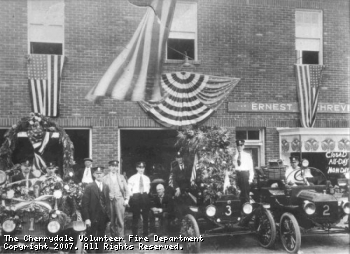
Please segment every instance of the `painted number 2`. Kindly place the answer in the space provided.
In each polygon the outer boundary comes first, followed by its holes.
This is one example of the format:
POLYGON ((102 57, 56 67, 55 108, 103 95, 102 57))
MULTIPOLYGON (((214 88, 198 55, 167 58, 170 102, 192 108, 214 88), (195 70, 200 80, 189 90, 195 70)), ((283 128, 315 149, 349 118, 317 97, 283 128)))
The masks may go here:
POLYGON ((329 210, 330 209, 328 205, 324 205, 323 208, 324 208, 323 215, 328 216, 330 215, 329 210))
POLYGON ((231 207, 232 206, 228 205, 226 206, 227 210, 225 213, 226 216, 230 216, 232 213, 231 207))

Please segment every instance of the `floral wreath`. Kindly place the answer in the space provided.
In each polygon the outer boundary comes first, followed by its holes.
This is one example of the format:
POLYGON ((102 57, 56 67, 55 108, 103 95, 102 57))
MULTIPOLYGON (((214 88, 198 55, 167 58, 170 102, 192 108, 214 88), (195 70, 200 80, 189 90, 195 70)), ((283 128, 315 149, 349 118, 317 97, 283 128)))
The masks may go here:
POLYGON ((40 156, 39 152, 42 152, 44 150, 47 140, 47 138, 55 132, 59 132, 59 142, 63 147, 63 175, 66 175, 71 167, 75 163, 73 155, 74 155, 74 147, 72 142, 66 132, 54 122, 50 118, 46 117, 39 113, 30 113, 30 115, 21 119, 18 123, 13 125, 4 135, 5 140, 0 149, 0 161, 5 167, 5 169, 10 169, 14 166, 11 157, 16 145, 17 137, 18 132, 27 132, 28 137, 32 144, 41 144, 38 148, 39 151, 38 154, 36 150, 34 154, 35 155, 36 165, 39 169, 45 166, 45 163, 40 156))

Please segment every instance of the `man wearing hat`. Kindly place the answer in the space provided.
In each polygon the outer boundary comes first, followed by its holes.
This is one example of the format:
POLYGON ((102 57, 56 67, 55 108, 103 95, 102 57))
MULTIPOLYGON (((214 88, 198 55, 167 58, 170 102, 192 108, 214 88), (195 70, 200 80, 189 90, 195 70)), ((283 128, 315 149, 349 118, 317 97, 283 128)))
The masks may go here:
MULTIPOLYGON (((108 222, 110 217, 109 203, 109 189, 108 185, 104 184, 102 180, 104 175, 103 171, 103 167, 94 167, 93 170, 93 175, 95 179, 93 182, 87 185, 84 191, 82 199, 82 217, 85 224, 87 228, 87 234, 96 237, 104 237, 106 228, 108 222)), ((105 251, 103 248, 103 241, 97 242, 98 250, 95 249, 95 252, 104 253, 105 251)))
POLYGON ((249 191, 250 193, 250 185, 253 181, 254 177, 254 171, 253 162, 252 158, 250 154, 244 151, 245 140, 236 140, 237 152, 234 157, 233 159, 233 163, 235 168, 236 174, 236 179, 237 185, 241 191, 240 195, 241 205, 242 205, 247 202, 250 202, 249 191))
POLYGON ((175 194, 174 195, 175 213, 178 218, 181 218, 186 207, 186 204, 190 204, 190 202, 187 193, 186 195, 186 190, 190 189, 191 183, 191 179, 192 169, 188 168, 184 163, 183 156, 184 155, 181 149, 176 155, 175 161, 171 162, 171 167, 169 179, 169 186, 173 188, 175 194))
POLYGON ((128 204, 129 200, 129 191, 128 187, 127 182, 123 175, 120 174, 119 169, 119 160, 112 160, 108 162, 109 173, 103 177, 103 181, 109 188, 110 192, 109 193, 110 207, 111 222, 110 227, 111 237, 124 237, 124 220, 125 208, 128 204))
POLYGON ((175 197, 179 197, 184 191, 190 187, 190 182, 191 178, 192 170, 187 167, 188 166, 184 164, 183 156, 183 152, 179 151, 176 155, 176 159, 171 164, 171 170, 169 178, 169 185, 174 188, 175 193, 175 197))
POLYGON ((92 183, 94 179, 93 178, 93 174, 91 168, 92 168, 92 164, 93 160, 90 158, 85 158, 84 161, 85 168, 80 170, 80 171, 77 176, 77 180, 80 182, 85 183, 92 183))
POLYGON ((32 179, 36 178, 32 172, 32 166, 28 159, 21 163, 21 167, 20 165, 21 172, 16 175, 15 174, 12 178, 12 182, 15 182, 27 179, 32 179))
POLYGON ((40 181, 44 181, 48 179, 49 178, 51 178, 58 182, 61 182, 62 180, 55 172, 58 168, 55 164, 54 162, 50 162, 47 167, 46 170, 47 173, 39 178, 40 181))
POLYGON ((145 176, 144 172, 146 165, 146 163, 142 161, 136 163, 136 167, 137 173, 129 178, 128 183, 129 188, 131 197, 130 200, 130 207, 133 214, 132 225, 132 234, 137 236, 138 232, 138 223, 141 213, 143 220, 143 235, 144 237, 148 236, 148 219, 150 204, 150 202, 148 194, 150 190, 150 181, 149 177, 145 176))
POLYGON ((285 175, 286 183, 290 185, 296 185, 297 180, 295 178, 293 172, 295 172, 300 169, 299 165, 299 161, 298 157, 294 156, 291 156, 290 159, 290 165, 287 169, 285 175))

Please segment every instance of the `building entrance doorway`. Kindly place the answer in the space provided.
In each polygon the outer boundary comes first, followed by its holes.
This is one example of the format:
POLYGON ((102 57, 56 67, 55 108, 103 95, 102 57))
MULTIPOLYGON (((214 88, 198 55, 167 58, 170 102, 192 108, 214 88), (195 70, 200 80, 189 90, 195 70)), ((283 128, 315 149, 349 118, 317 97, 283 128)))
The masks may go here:
POLYGON ((138 161, 145 161, 146 165, 145 174, 149 176, 160 171, 167 177, 168 177, 170 170, 170 163, 174 160, 177 151, 175 147, 177 132, 176 130, 150 130, 120 129, 120 160, 121 170, 128 177, 136 173, 135 163, 138 161))

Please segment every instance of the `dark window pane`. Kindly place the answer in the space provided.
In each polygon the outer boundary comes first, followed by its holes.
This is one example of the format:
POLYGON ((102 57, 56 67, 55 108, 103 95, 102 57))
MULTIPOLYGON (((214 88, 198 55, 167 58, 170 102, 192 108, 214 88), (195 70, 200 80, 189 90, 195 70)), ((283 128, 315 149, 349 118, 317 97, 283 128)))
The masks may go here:
POLYGON ((33 54, 40 54, 57 55, 62 55, 62 44, 60 43, 45 43, 35 42, 31 42, 30 45, 30 53, 33 54))
POLYGON ((303 51, 302 54, 302 59, 303 64, 319 64, 319 58, 318 60, 319 52, 315 51, 303 51))
POLYGON ((183 60, 186 53, 190 60, 193 60, 195 56, 194 55, 194 40, 190 39, 168 39, 167 46, 167 59, 182 60, 183 60))
POLYGON ((257 130, 250 130, 252 131, 248 131, 248 140, 259 140, 259 131, 257 130))
POLYGON ((69 130, 65 130, 65 131, 74 145, 74 159, 76 163, 82 166, 84 165, 84 158, 90 157, 89 156, 89 149, 90 145, 89 138, 89 130, 85 129, 67 129, 69 130))
POLYGON ((236 140, 241 139, 245 139, 243 140, 247 139, 247 132, 245 131, 236 131, 236 140))

